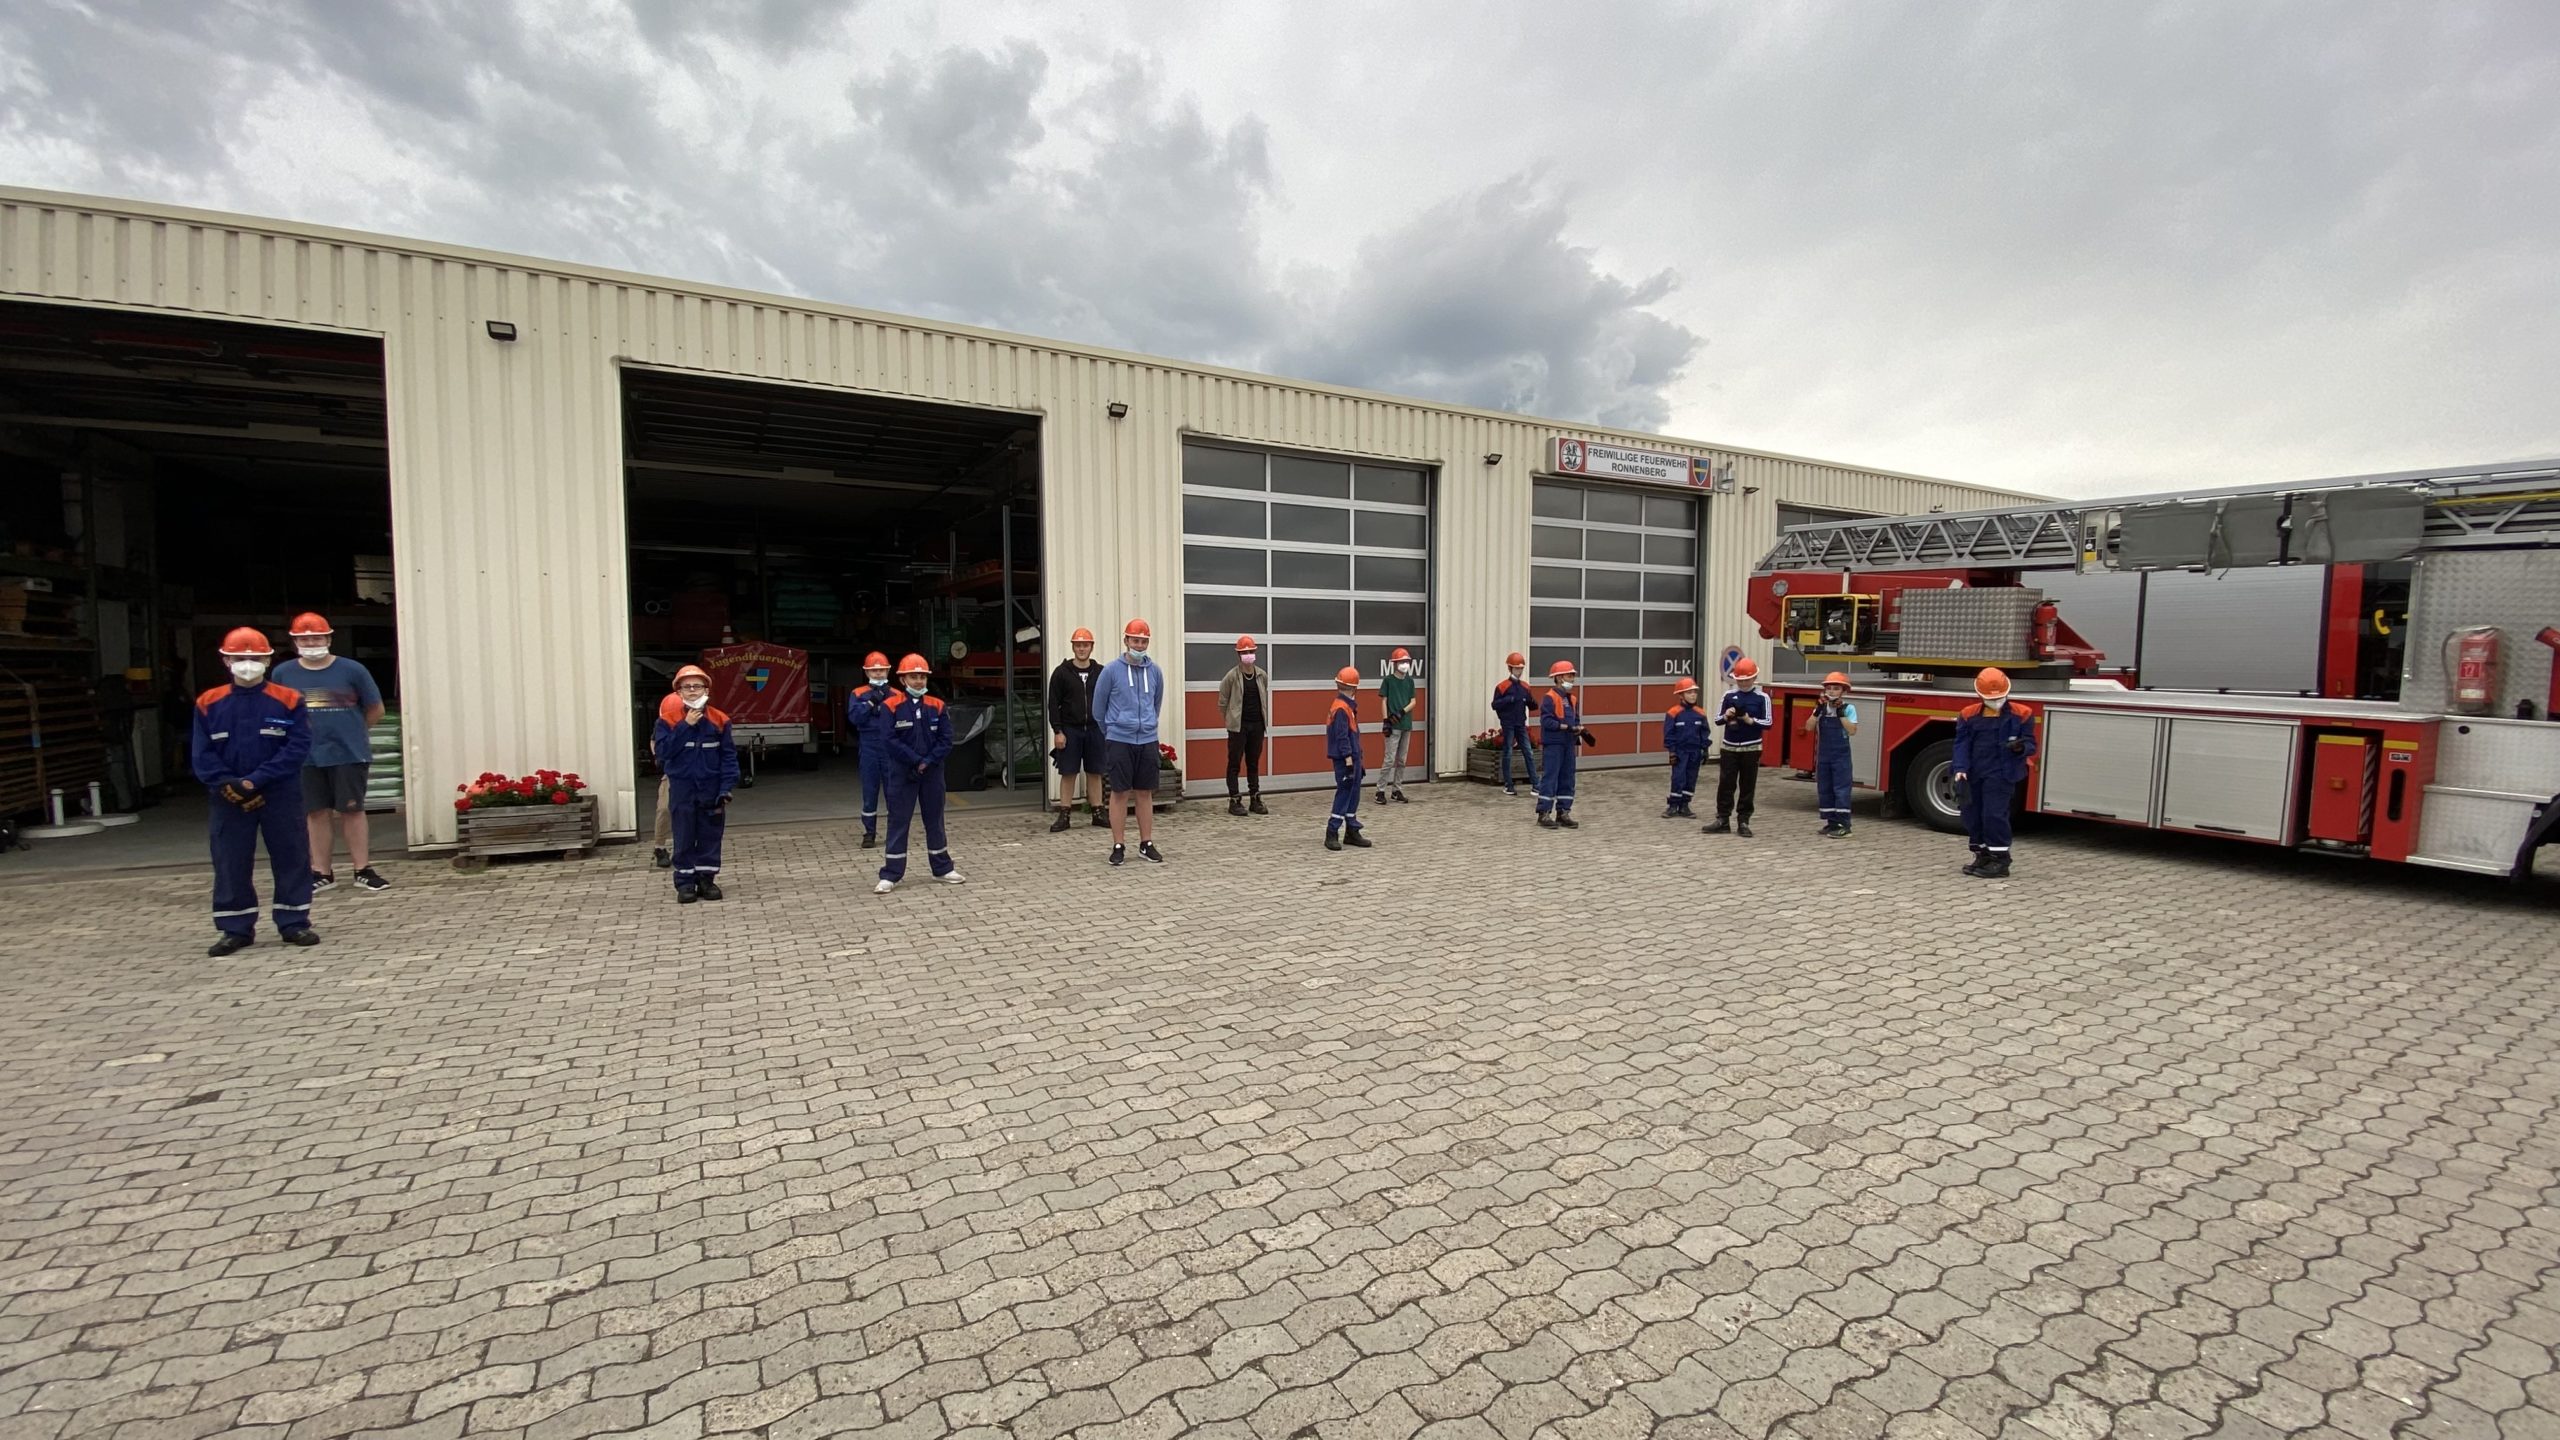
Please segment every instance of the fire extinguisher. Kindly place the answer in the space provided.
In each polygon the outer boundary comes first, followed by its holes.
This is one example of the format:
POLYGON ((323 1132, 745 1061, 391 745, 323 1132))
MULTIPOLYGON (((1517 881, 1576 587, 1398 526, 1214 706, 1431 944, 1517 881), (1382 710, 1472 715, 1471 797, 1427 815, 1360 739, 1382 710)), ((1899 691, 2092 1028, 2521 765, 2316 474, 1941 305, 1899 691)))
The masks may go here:
POLYGON ((2497 697, 2502 633, 2495 627, 2480 626, 2456 630, 2447 635, 2446 648, 2451 654, 2446 668, 2451 685, 2453 712, 2462 714, 2485 715, 2491 711, 2497 697))
POLYGON ((2050 599, 2037 604, 2032 613, 2031 653, 2037 659, 2050 659, 2058 642, 2058 604, 2050 599))

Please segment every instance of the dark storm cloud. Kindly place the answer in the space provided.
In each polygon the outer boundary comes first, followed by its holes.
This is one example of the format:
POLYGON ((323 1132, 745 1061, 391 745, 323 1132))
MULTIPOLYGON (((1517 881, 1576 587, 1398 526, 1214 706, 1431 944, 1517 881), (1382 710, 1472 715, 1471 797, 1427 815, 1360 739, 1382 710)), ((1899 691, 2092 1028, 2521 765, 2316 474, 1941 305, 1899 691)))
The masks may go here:
POLYGON ((1517 181, 1451 200, 1431 216, 1375 237, 1341 276, 1288 265, 1269 254, 1266 220, 1279 197, 1267 128, 1251 115, 1217 124, 1152 66, 1126 54, 1062 80, 1043 47, 1023 40, 910 54, 837 46, 852 3, 656 0, 546 8, 427 0, 230 0, 128 13, 53 3, 0 18, 0 31, 38 79, 0 81, 12 139, 82 155, 57 182, 259 211, 270 180, 239 154, 259 92, 281 78, 336 95, 368 116, 380 144, 420 180, 414 193, 305 202, 298 217, 788 292, 1212 362, 1279 369, 1342 383, 1631 424, 1662 422, 1666 388, 1698 341, 1649 311, 1670 280, 1618 281, 1567 240, 1561 207, 1517 181), (790 88, 714 53, 724 44, 793 68, 790 88))

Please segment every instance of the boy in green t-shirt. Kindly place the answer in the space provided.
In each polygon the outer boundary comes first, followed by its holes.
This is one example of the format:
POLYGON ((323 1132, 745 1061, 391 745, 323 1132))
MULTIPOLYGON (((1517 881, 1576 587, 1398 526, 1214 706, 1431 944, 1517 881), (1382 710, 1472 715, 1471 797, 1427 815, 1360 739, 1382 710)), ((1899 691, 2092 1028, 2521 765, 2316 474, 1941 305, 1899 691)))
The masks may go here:
POLYGON ((1413 711, 1416 689, 1412 657, 1406 649, 1398 646, 1389 656, 1389 672, 1380 687, 1384 708, 1384 757, 1379 780, 1377 802, 1407 803, 1401 786, 1413 725, 1413 711))

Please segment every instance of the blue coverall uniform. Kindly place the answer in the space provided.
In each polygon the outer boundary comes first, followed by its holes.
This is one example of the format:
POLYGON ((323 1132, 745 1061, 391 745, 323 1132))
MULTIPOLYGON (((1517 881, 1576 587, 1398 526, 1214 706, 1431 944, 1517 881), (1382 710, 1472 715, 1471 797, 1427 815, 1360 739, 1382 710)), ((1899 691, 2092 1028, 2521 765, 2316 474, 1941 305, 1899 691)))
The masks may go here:
POLYGON ((1513 790, 1512 754, 1516 750, 1522 762, 1524 771, 1534 782, 1538 772, 1539 762, 1531 747, 1527 733, 1528 716, 1535 702, 1533 689, 1522 680, 1506 676, 1494 689, 1491 705, 1502 731, 1500 777, 1505 791, 1513 790))
POLYGON ((1335 790, 1327 827, 1328 839, 1347 829, 1356 835, 1363 827, 1356 814, 1366 773, 1355 698, 1336 692, 1327 723, 1327 754, 1334 768, 1335 790))
POLYGON ((1673 812, 1686 813, 1694 796, 1696 780, 1709 744, 1709 717, 1694 702, 1683 700, 1666 713, 1663 725, 1663 744, 1671 759, 1671 777, 1667 808, 1673 812))
POLYGON ((228 684, 205 691, 196 701, 192 730, 192 766, 210 796, 210 844, 214 873, 212 907, 216 928, 229 935, 254 936, 258 906, 253 864, 261 835, 270 859, 273 890, 272 918, 280 934, 310 927, 313 888, 307 824, 301 797, 300 773, 313 741, 301 693, 273 681, 250 686, 228 684), (255 810, 245 809, 223 797, 225 785, 265 799, 255 810))
POLYGON ((945 760, 953 746, 950 721, 942 699, 931 695, 919 696, 892 691, 884 701, 886 771, 885 784, 890 814, 888 834, 879 878, 894 882, 904 879, 910 828, 918 808, 922 810, 930 873, 939 878, 956 868, 948 853, 944 826, 945 760))
POLYGON ((862 796, 861 825, 866 838, 877 836, 882 786, 886 772, 892 767, 887 757, 887 716, 884 701, 894 692, 888 685, 874 685, 866 682, 853 688, 848 697, 846 713, 849 727, 855 738, 862 796))
POLYGON ((2016 789, 2028 776, 2028 759, 2037 753, 2033 709, 2013 700, 1995 713, 1979 703, 1966 706, 1958 715, 1953 768, 1966 779, 1967 791, 1963 812, 1972 849, 2005 863, 2011 852, 2013 801, 2016 789))
POLYGON ((661 773, 668 777, 674 885, 679 892, 716 879, 721 868, 726 816, 725 802, 734 794, 740 775, 731 723, 726 713, 706 705, 700 722, 657 720, 653 734, 653 752, 661 773))
POLYGON ((1544 764, 1537 799, 1537 814, 1544 818, 1551 810, 1558 815, 1569 814, 1574 802, 1580 743, 1581 716, 1578 704, 1566 691, 1551 688, 1541 699, 1539 715, 1544 764))
POLYGON ((1856 707, 1844 699, 1836 707, 1825 703, 1815 711, 1816 756, 1814 769, 1818 812, 1825 822, 1846 832, 1851 825, 1852 756, 1847 724, 1856 722, 1856 707))

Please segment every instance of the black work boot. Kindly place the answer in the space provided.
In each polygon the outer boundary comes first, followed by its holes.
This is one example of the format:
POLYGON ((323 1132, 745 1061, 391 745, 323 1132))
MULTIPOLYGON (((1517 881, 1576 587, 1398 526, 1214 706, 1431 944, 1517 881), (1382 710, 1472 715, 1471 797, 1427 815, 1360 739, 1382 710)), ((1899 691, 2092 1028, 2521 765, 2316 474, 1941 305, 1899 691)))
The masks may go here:
POLYGON ((716 881, 705 879, 699 882, 698 889, 702 900, 715 902, 724 899, 724 893, 716 881))
POLYGON ((1754 834, 1753 830, 1748 821, 1737 821, 1734 827, 1734 833, 1741 838, 1752 838, 1754 834))
POLYGON ((1985 866, 1980 878, 1999 879, 2009 878, 2011 870, 2011 860, 2007 854, 1995 854, 1987 857, 1985 866))
POLYGON ((223 958, 250 947, 254 942, 254 935, 231 932, 225 932, 207 951, 209 958, 223 958))
POLYGON ((1364 828, 1355 827, 1347 830, 1344 836, 1344 845, 1355 848, 1371 848, 1374 843, 1366 837, 1364 828))
POLYGON ((1728 819, 1722 816, 1702 827, 1702 833, 1711 834, 1726 834, 1731 832, 1731 825, 1728 819))
POLYGON ((1325 841, 1325 848, 1332 852, 1338 852, 1344 848, 1339 833, 1328 829, 1325 841))
POLYGON ((1060 833, 1069 829, 1071 824, 1071 809, 1061 807, 1057 810, 1052 823, 1049 828, 1049 833, 1060 833))
POLYGON ((653 867, 661 869, 667 869, 672 867, 672 857, 669 849, 663 847, 653 848, 652 855, 653 867))
POLYGON ((1264 805, 1261 797, 1257 792, 1248 797, 1248 812, 1253 815, 1265 815, 1269 813, 1264 805))
POLYGON ((1556 815, 1556 823, 1561 828, 1579 828, 1579 822, 1573 818, 1569 812, 1559 810, 1556 815))
POLYGON ((1243 800, 1239 795, 1231 794, 1229 798, 1228 813, 1232 816, 1242 817, 1248 813, 1243 800))

